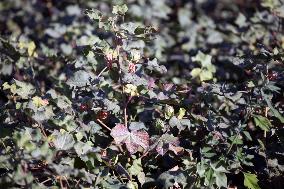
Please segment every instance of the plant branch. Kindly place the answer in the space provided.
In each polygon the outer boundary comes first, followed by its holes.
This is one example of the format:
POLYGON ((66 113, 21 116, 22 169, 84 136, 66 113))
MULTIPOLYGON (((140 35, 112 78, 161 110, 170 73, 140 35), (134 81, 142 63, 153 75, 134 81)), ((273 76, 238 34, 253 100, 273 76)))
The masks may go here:
POLYGON ((111 131, 111 129, 99 119, 96 120, 105 128, 110 131, 111 131))
POLYGON ((98 75, 97 78, 99 78, 108 67, 106 67, 108 66, 104 67, 98 75))

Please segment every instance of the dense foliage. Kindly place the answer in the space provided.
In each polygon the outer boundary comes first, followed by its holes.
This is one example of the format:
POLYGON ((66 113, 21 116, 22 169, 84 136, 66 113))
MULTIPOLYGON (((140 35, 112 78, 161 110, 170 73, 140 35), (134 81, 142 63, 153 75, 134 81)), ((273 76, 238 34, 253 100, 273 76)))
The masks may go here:
POLYGON ((0 5, 0 109, 0 188, 186 188, 239 188, 260 189, 283 188, 284 156, 284 116, 284 64, 284 3, 280 0, 151 0, 98 1, 92 0, 1 0, 0 5))

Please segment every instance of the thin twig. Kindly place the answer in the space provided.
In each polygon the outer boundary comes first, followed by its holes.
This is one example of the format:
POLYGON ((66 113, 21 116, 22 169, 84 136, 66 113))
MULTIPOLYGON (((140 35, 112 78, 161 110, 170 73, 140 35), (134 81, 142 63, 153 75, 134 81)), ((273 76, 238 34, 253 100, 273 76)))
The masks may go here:
POLYGON ((63 177, 65 180, 69 188, 70 188, 70 185, 66 176, 63 176, 63 177))
POLYGON ((45 138, 46 137, 47 138, 48 137, 45 131, 44 130, 43 126, 40 124, 38 124, 41 131, 45 138))
MULTIPOLYGON (((111 132, 111 129, 99 119, 96 120, 104 127, 111 132)), ((117 144, 118 149, 119 147, 120 152, 123 152, 123 150, 121 146, 122 145, 117 144)))
POLYGON ((1 142, 3 145, 5 149, 5 152, 7 152, 7 147, 1 137, 1 142))
POLYGON ((77 189, 77 187, 80 182, 80 180, 76 181, 75 189, 76 187, 77 189))
POLYGON ((111 129, 99 119, 96 120, 105 128, 110 131, 111 131, 111 129))
POLYGON ((234 138, 226 154, 228 156, 237 138, 238 136, 239 138, 239 131, 236 136, 234 138))
POLYGON ((127 104, 125 104, 124 109, 124 117, 125 125, 127 128, 127 123, 128 125, 127 120, 127 104))
POLYGON ((49 178, 40 183, 41 184, 43 184, 51 180, 51 178, 49 178))
MULTIPOLYGON (((48 137, 44 129, 42 124, 40 123, 38 123, 38 127, 40 128, 41 132, 46 139, 47 141, 48 139, 48 137)), ((50 147, 54 147, 53 143, 49 142, 48 143, 50 147)))
POLYGON ((99 78, 102 74, 108 67, 106 65, 106 67, 102 69, 102 71, 98 74, 97 78, 99 78))
POLYGON ((60 185, 61 189, 64 189, 64 186, 62 181, 62 177, 60 175, 59 181, 60 179, 60 185))

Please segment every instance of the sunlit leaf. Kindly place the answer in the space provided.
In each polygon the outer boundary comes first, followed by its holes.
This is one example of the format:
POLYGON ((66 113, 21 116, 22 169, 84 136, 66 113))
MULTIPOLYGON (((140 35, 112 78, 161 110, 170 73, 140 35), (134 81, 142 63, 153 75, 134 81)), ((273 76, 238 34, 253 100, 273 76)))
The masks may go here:
POLYGON ((259 185, 258 184, 258 180, 256 175, 255 174, 247 173, 243 172, 244 176, 244 186, 245 186, 249 189, 260 189, 259 185))
POLYGON ((72 87, 83 87, 89 84, 90 84, 91 75, 87 72, 83 70, 78 70, 80 71, 75 72, 73 76, 67 80, 67 84, 72 87))
POLYGON ((198 54, 194 57, 191 59, 194 61, 200 62, 202 66, 203 67, 207 67, 207 66, 211 65, 211 61, 212 57, 209 55, 207 55, 200 51, 198 51, 198 54))
POLYGON ((272 128, 272 125, 269 120, 265 117, 260 115, 254 115, 253 118, 254 116, 254 121, 257 127, 258 125, 262 130, 267 131, 271 130, 270 129, 271 126, 272 128))
POLYGON ((74 138, 73 140, 73 136, 66 132, 62 134, 62 133, 57 132, 55 135, 55 137, 54 141, 53 141, 56 148, 60 150, 68 150, 72 148, 75 143, 74 138))
POLYGON ((35 89, 33 85, 29 83, 24 82, 16 80, 15 78, 14 80, 17 87, 16 91, 14 92, 20 96, 22 97, 20 98, 26 99, 31 95, 35 93, 35 89))

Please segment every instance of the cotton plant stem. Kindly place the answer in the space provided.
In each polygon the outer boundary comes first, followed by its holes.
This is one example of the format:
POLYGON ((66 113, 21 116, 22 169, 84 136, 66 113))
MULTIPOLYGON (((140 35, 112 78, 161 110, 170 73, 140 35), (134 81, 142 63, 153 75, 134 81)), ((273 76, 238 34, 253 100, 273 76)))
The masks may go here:
POLYGON ((128 125, 127 120, 127 104, 126 97, 125 93, 124 86, 121 79, 120 80, 122 87, 122 93, 124 101, 123 105, 124 119, 124 124, 127 128, 127 123, 128 125))
POLYGON ((127 122, 127 112, 126 105, 124 109, 124 115, 125 125, 126 127, 128 123, 127 122))
MULTIPOLYGON (((266 76, 268 80, 268 73, 269 73, 268 69, 268 65, 266 65, 266 76)), ((268 110, 266 106, 265 109, 265 116, 267 119, 268 110)), ((266 139, 267 134, 266 130, 265 132, 264 130, 264 136, 266 139)))
POLYGON ((128 101, 127 99, 127 102, 125 98, 124 111, 124 115, 125 125, 127 126, 128 123, 127 122, 128 117, 127 112, 127 106, 130 101, 131 101, 132 97, 133 96, 129 96, 128 101))
MULTIPOLYGON (((124 100, 124 111, 123 109, 124 113, 124 122, 126 123, 124 123, 127 128, 128 123, 127 118, 128 120, 127 111, 127 107, 128 101, 126 101, 126 97, 124 91, 124 90, 123 88, 124 100)), ((124 88, 124 86, 122 87, 124 88)))
POLYGON ((127 118, 127 105, 125 91, 124 86, 121 79, 120 79, 122 87, 122 93, 124 101, 124 105, 122 106, 124 106, 123 110, 124 114, 124 124, 127 128, 128 123, 127 118))
MULTIPOLYGON (((122 80, 122 72, 121 65, 122 61, 120 56, 118 56, 118 60, 119 76, 119 80, 120 84, 122 87, 122 94, 124 103, 123 107, 124 105, 123 109, 124 115, 124 124, 127 128, 128 123, 127 120, 128 115, 127 117, 127 104, 125 91, 124 86, 124 84, 122 80)), ((118 52, 119 55, 120 48, 119 44, 116 48, 118 52)))
MULTIPOLYGON (((269 107, 265 107, 265 117, 269 116, 268 115, 269 107)), ((265 132, 264 130, 264 136, 266 139, 267 134, 266 130, 265 132)))
MULTIPOLYGON (((269 116, 268 115, 269 107, 265 107, 265 117, 269 116)), ((264 131, 265 142, 264 140, 265 146, 266 144, 267 139, 266 141, 267 131, 264 131)), ((268 168, 268 160, 266 155, 265 156, 266 166, 267 170, 268 168)), ((265 154, 266 154, 266 150, 265 148, 264 152, 265 150, 265 154)))

